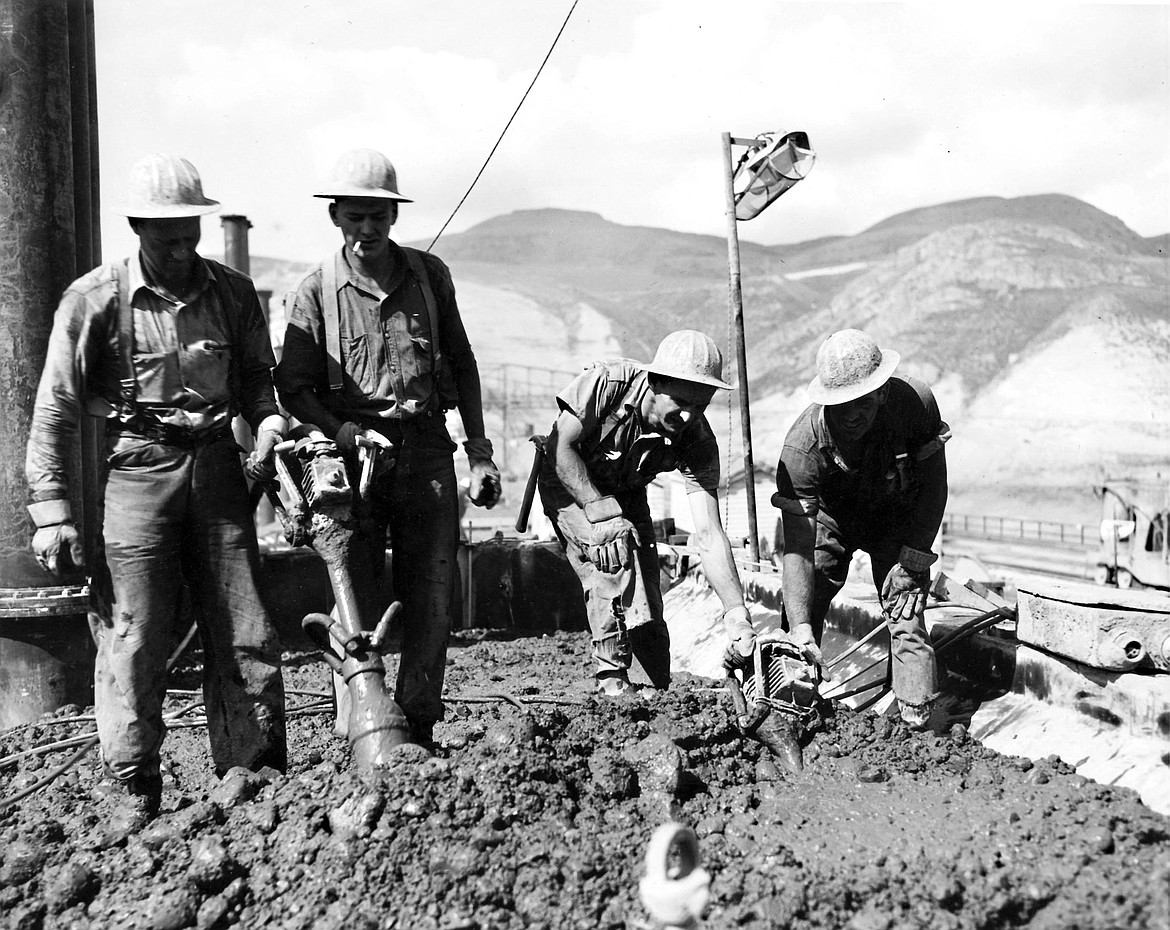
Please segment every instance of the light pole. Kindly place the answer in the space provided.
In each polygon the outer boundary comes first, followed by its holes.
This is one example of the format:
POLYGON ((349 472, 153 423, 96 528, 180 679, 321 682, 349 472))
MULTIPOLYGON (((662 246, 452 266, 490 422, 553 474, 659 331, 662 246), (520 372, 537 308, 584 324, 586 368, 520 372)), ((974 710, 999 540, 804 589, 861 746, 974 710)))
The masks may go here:
POLYGON ((772 202, 806 176, 813 166, 815 156, 806 133, 778 131, 747 139, 733 137, 730 133, 722 133, 723 142, 729 270, 729 307, 735 322, 736 352, 745 476, 745 486, 749 532, 748 542, 751 559, 759 563, 759 548, 752 448, 738 233, 738 221, 755 218, 772 202), (747 150, 733 169, 732 145, 746 146, 747 150))

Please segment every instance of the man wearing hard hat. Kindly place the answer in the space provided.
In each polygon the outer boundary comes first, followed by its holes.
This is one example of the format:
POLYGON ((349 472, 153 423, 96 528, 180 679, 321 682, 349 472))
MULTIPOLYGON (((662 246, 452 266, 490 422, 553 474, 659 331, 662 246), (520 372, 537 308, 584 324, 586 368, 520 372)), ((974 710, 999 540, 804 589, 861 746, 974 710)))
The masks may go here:
POLYGON ((789 429, 777 469, 778 489, 771 501, 781 512, 783 531, 783 603, 791 632, 819 642, 830 603, 845 582, 854 551, 868 552, 891 641, 892 684, 902 718, 914 729, 926 729, 937 688, 934 653, 923 619, 930 568, 938 557, 931 551, 943 518, 948 492, 944 444, 951 436, 928 386, 911 377, 892 377, 900 358, 897 352, 881 349, 869 335, 852 328, 831 334, 818 350, 815 375, 807 390, 812 403, 789 429))
POLYGON ((547 451, 538 482, 542 503, 581 582, 592 636, 597 692, 609 696, 627 695, 642 685, 665 689, 670 683, 669 633, 664 619, 657 550, 645 487, 660 473, 677 469, 684 478, 695 530, 692 540, 702 552, 704 573, 721 601, 730 648, 747 657, 756 643, 728 539, 720 521, 718 504, 719 450, 704 413, 716 390, 732 390, 722 378, 722 357, 714 341, 702 333, 685 329, 666 336, 649 366, 624 359, 595 362, 556 396, 560 413, 544 445, 547 451))
MULTIPOLYGON (((470 474, 469 499, 478 506, 493 507, 502 491, 490 441, 485 436, 478 366, 459 312, 450 272, 443 261, 429 253, 400 246, 388 237, 402 203, 412 202, 399 193, 395 169, 384 154, 370 149, 355 149, 340 156, 328 187, 313 196, 330 200, 329 215, 345 242, 302 280, 295 291, 276 381, 282 402, 301 422, 314 424, 336 443, 356 476, 359 447, 384 449, 367 495, 359 501, 359 532, 351 551, 351 572, 365 623, 377 623, 384 605, 377 604, 388 541, 392 549, 394 595, 403 603, 402 647, 395 698, 407 717, 414 742, 428 747, 443 710, 441 698, 454 600, 457 595, 458 487, 445 413, 456 408, 462 419, 470 474)), ((338 732, 346 730, 348 690, 336 684, 338 732)))
POLYGON ((271 375, 274 359, 264 314, 250 278, 197 254, 202 216, 220 208, 204 195, 198 171, 184 158, 159 154, 144 158, 133 167, 128 198, 120 209, 140 241, 137 254, 93 270, 70 285, 57 308, 30 428, 26 465, 36 532, 32 546, 42 566, 56 575, 83 564, 83 548, 71 512, 68 464, 81 415, 99 417, 105 422, 104 514, 90 574, 96 602, 90 616, 96 642, 95 709, 108 795, 122 796, 145 817, 157 811, 161 799, 160 749, 165 731, 162 708, 184 581, 193 603, 204 651, 204 694, 213 759, 220 775, 235 766, 286 768, 286 741, 279 639, 257 593, 258 550, 245 476, 271 478, 273 449, 287 428, 277 406, 271 375), (237 413, 256 431, 256 450, 242 469, 231 423, 237 413))

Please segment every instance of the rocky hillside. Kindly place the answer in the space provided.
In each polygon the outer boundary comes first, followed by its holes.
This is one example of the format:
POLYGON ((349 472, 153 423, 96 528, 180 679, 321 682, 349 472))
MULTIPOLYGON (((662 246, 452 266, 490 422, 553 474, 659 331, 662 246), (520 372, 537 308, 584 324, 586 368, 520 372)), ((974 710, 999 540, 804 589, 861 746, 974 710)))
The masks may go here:
MULTIPOLYGON (((1030 517, 1090 522, 1096 517, 1089 486, 1106 473, 1170 473, 1170 283, 1165 236, 1142 238, 1112 216, 1066 195, 1007 198, 987 197, 906 211, 857 234, 769 248, 741 240, 741 261, 756 460, 775 461, 788 425, 802 406, 817 347, 827 333, 845 327, 862 327, 904 354, 904 369, 933 383, 956 436, 950 452, 955 499, 1030 517)), ((692 327, 727 340, 727 245, 723 238, 612 224, 596 214, 549 209, 517 212, 443 238, 435 249, 452 266, 467 320, 485 373, 505 364, 572 370, 594 356, 613 353, 649 359, 659 339, 674 328, 692 327)), ((280 293, 282 274, 291 285, 304 268, 252 259, 257 281, 280 293)), ((509 424, 509 435, 546 415, 530 411, 509 424)), ((712 411, 717 426, 738 423, 738 412, 712 411)))

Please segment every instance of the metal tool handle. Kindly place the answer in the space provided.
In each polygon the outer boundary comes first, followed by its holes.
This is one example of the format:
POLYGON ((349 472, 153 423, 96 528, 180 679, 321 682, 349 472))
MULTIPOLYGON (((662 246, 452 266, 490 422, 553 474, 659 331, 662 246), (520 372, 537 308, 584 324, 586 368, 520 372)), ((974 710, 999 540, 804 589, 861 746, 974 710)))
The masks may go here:
POLYGON ((545 456, 545 436, 535 435, 528 440, 533 443, 535 448, 532 466, 528 478, 515 526, 516 532, 523 533, 527 531, 530 512, 533 503, 539 476, 545 456))
POLYGON ((382 652, 388 639, 391 626, 404 607, 401 602, 396 600, 389 605, 369 639, 370 648, 378 653, 382 652))
POLYGON ((341 674, 343 663, 343 659, 334 653, 330 636, 330 631, 337 625, 335 620, 327 614, 314 612, 306 615, 302 621, 302 629, 315 644, 321 649, 324 661, 336 673, 341 674))
POLYGON ((739 731, 744 736, 752 736, 762 723, 770 715, 771 707, 766 702, 760 701, 753 712, 749 711, 742 687, 738 680, 733 673, 727 676, 727 687, 730 693, 739 731))
POLYGON ((384 454, 391 454, 394 450, 394 446, 381 443, 360 434, 354 439, 362 465, 358 491, 360 498, 364 500, 367 496, 374 474, 374 467, 378 456, 384 454))

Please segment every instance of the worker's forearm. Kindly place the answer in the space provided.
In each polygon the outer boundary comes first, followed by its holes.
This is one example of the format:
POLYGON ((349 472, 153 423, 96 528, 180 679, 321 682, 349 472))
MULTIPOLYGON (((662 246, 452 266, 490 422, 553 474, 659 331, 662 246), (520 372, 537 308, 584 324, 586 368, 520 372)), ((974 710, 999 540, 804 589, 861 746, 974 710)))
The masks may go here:
POLYGON ((921 484, 906 537, 902 542, 915 549, 926 551, 931 549, 943 520, 948 496, 948 488, 945 452, 940 450, 919 464, 921 484))
POLYGON ((316 425, 330 439, 335 438, 338 431, 344 422, 326 410, 314 392, 305 390, 281 398, 288 411, 302 423, 316 425))
POLYGON ((455 371, 455 380, 459 398, 458 406, 465 434, 468 439, 480 439, 486 436, 483 413, 481 382, 477 366, 473 357, 470 364, 455 371))
POLYGON ((744 597, 729 540, 724 533, 710 533, 697 539, 702 559, 703 570, 708 582, 719 598, 725 611, 730 608, 744 603, 744 597))
POLYGON ((786 551, 782 558, 782 593, 785 613, 787 617, 790 630, 799 625, 811 623, 814 586, 813 562, 809 556, 800 552, 786 551))
POLYGON ((585 462, 575 448, 558 434, 557 442, 549 449, 554 458, 555 472, 565 488, 579 505, 583 506, 604 496, 590 478, 585 462))
POLYGON ((35 411, 30 431, 26 454, 26 476, 32 500, 38 501, 68 498, 68 451, 72 446, 78 423, 70 411, 57 408, 38 406, 35 411))

